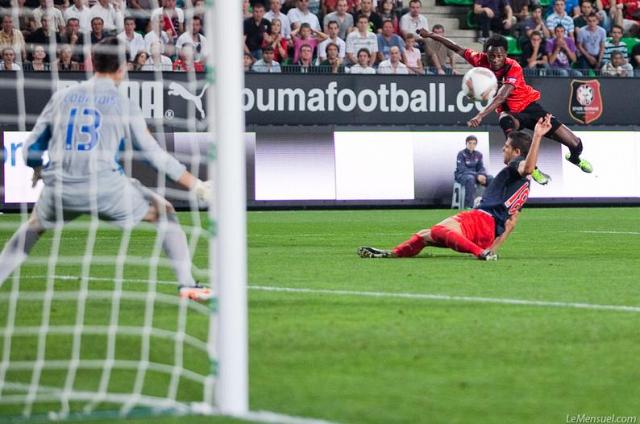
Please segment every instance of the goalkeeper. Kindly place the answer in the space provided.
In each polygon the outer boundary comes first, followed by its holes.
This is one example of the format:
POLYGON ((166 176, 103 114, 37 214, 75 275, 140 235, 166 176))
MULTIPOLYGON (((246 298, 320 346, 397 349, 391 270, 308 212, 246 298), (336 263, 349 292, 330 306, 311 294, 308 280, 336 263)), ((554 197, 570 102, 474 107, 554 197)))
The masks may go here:
POLYGON ((163 250, 170 260, 178 281, 180 296, 200 301, 209 300, 212 291, 197 284, 191 275, 191 260, 186 237, 180 226, 173 206, 162 197, 126 176, 116 160, 122 147, 130 153, 132 145, 157 169, 186 189, 194 191, 200 201, 210 201, 211 184, 203 182, 186 170, 184 166, 162 149, 149 132, 139 107, 118 91, 117 85, 125 77, 126 61, 125 47, 113 36, 95 45, 91 53, 95 74, 89 81, 55 92, 39 117, 23 148, 23 155, 28 166, 34 168, 34 184, 42 177, 44 188, 28 221, 24 223, 7 243, 0 256, 0 285, 25 261, 31 249, 46 229, 71 220, 82 214, 91 214, 125 229, 132 228, 143 220, 156 224, 163 233, 163 250), (48 150, 49 161, 43 168, 43 153, 48 150))

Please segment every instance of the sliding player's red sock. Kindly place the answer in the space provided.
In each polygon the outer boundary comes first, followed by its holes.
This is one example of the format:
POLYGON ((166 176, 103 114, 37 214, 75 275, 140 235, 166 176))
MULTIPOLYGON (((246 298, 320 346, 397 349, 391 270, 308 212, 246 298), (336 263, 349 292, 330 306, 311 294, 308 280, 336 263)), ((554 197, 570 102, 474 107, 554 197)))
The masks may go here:
POLYGON ((483 249, 462 235, 444 226, 438 225, 432 227, 430 233, 432 239, 438 243, 461 253, 471 253, 476 256, 479 256, 483 251, 483 249))
POLYGON ((399 257, 412 257, 417 255, 425 246, 425 242, 423 238, 418 234, 414 234, 410 239, 406 241, 395 247, 392 251, 399 257))

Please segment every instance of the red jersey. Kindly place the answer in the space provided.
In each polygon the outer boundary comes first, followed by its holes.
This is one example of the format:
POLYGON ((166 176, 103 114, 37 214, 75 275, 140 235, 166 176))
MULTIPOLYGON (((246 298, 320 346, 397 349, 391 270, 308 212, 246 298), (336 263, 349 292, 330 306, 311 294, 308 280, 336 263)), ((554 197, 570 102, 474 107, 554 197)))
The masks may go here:
POLYGON ((522 68, 518 62, 510 58, 506 58, 504 67, 497 71, 491 69, 486 53, 477 52, 470 49, 466 49, 463 56, 468 63, 475 67, 482 67, 491 70, 497 78, 499 87, 505 84, 513 85, 514 89, 505 101, 506 107, 500 106, 495 110, 499 113, 503 110, 515 112, 515 113, 523 111, 528 105, 540 99, 540 93, 525 82, 522 68))

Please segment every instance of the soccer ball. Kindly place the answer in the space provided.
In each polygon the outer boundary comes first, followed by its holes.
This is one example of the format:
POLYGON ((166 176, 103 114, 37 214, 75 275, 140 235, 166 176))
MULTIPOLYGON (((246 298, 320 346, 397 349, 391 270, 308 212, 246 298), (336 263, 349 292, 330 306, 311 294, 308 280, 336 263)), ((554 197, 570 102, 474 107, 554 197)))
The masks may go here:
POLYGON ((469 97, 479 101, 485 101, 491 99, 496 94, 498 86, 497 80, 493 72, 486 68, 476 67, 471 69, 464 75, 462 83, 462 91, 469 97))

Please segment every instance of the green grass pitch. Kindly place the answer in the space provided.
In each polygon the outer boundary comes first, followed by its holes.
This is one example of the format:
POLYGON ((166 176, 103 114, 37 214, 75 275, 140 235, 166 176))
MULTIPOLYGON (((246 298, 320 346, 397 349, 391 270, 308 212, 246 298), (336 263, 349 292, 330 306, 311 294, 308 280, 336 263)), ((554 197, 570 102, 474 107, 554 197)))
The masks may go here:
MULTIPOLYGON (((359 245, 391 248, 418 230, 433 225, 453 212, 448 210, 402 210, 250 212, 249 219, 250 409, 350 423, 562 423, 575 414, 630 416, 640 417, 640 282, 640 208, 533 208, 522 211, 517 228, 503 248, 498 262, 482 262, 446 249, 427 249, 416 259, 360 259, 355 252, 359 245), (482 302, 478 298, 557 302, 557 306, 482 302), (633 306, 629 311, 570 307, 567 303, 633 306), (468 300, 416 297, 421 294, 459 296, 468 300), (293 291, 269 291, 275 288, 289 288, 293 291)), ((52 245, 53 233, 43 238, 22 270, 21 290, 44 290, 48 254, 52 245)), ((81 255, 86 249, 86 230, 66 228, 62 234, 61 257, 81 255)), ((100 226, 94 253, 101 258, 117 254, 121 233, 107 226, 100 226)), ((133 233, 128 253, 133 257, 147 260, 153 248, 154 233, 144 228, 133 233)), ((100 260, 90 268, 90 290, 112 289, 113 264, 100 260)), ((17 319, 20 325, 40 325, 42 303, 18 301, 17 319)), ((125 268, 126 290, 145 291, 148 267, 132 265, 125 268)), ((75 302, 53 302, 52 322, 72 325, 76 317, 75 302)), ((133 325, 142 324, 145 314, 139 302, 123 302, 120 318, 133 325)), ((33 337, 15 341, 12 360, 33 359, 37 339, 33 337)), ((109 302, 89 302, 85 317, 96 325, 108 319, 109 302)), ((170 306, 156 310, 153 324, 159 328, 175 329, 175 311, 170 306)), ((145 381, 144 393, 160 395, 167 389, 167 377, 150 373, 145 381)), ((50 355, 69 356, 71 337, 50 335, 50 355)), ((78 377, 76 389, 95 390, 100 371, 83 371, 78 377)), ((201 372, 209 365, 197 350, 185 350, 186 367, 201 372)), ((204 338, 206 316, 190 313, 187 327, 193 335, 204 338)), ((106 341, 97 336, 83 347, 82 358, 100 357, 106 341)), ((110 390, 130 390, 135 371, 115 374, 110 390)), ((19 216, 0 216, 0 243, 6 242, 19 216)), ((151 348, 152 360, 172 359, 172 344, 158 343, 151 348)), ((56 276, 79 276, 81 265, 65 263, 56 267, 56 276)), ((180 382, 178 399, 197 397, 198 385, 180 382)), ((208 255, 204 236, 195 252, 194 265, 204 267, 208 255)), ((140 347, 131 339, 131 347, 116 351, 119 358, 137 359, 140 347)), ((56 290, 76 290, 79 283, 74 278, 56 279, 56 290)), ((62 371, 42 374, 46 384, 54 385, 67 375, 62 371)), ((189 417, 188 423, 236 422, 225 418, 189 417)), ((156 423, 180 423, 186 419, 166 417, 132 421, 156 423)), ((8 371, 9 379, 29 382, 30 371, 8 371)), ((0 329, 6 325, 7 301, 0 303, 0 329)), ((158 279, 172 280, 171 270, 160 268, 158 279)), ((175 295, 174 286, 160 285, 158 291, 175 295)), ((182 223, 190 226, 193 215, 181 214, 182 223)), ((13 284, 9 279, 0 290, 6 296, 13 284)), ((1 415, 21 412, 3 405, 1 415)))

